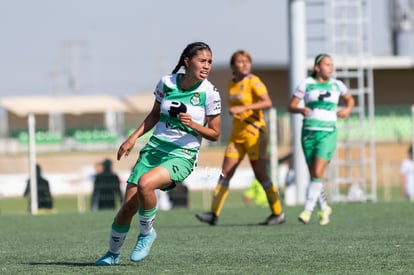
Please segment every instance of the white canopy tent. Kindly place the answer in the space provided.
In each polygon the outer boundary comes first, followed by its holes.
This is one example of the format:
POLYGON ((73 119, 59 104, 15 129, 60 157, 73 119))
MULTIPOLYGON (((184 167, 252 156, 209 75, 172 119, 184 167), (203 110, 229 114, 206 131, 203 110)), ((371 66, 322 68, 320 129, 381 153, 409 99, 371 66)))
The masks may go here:
POLYGON ((86 95, 84 96, 61 96, 57 97, 49 96, 29 96, 5 97, 0 99, 0 106, 13 113, 19 116, 26 116, 30 114, 48 114, 52 113, 73 114, 94 113, 115 112, 126 112, 131 109, 120 100, 114 97, 106 95, 86 95))
MULTIPOLYGON (((51 116, 54 114, 73 114, 77 115, 85 113, 96 113, 113 114, 117 112, 122 113, 129 111, 129 108, 121 101, 113 97, 105 95, 86 95, 84 96, 61 96, 57 97, 47 96, 6 97, 0 99, 0 106, 10 112, 22 117, 27 116, 28 118, 29 145, 29 160, 31 200, 31 214, 37 214, 38 210, 36 169, 35 126, 35 115, 44 114, 51 116)), ((112 117, 107 114, 106 118, 112 117)))
MULTIPOLYGON (((118 131, 123 126, 123 117, 124 113, 128 112, 132 109, 118 98, 106 95, 80 95, 76 96, 28 96, 8 97, 0 98, 0 107, 3 107, 6 111, 14 114, 20 117, 25 117, 30 114, 39 115, 49 115, 49 131, 64 133, 63 116, 66 114, 74 115, 89 114, 101 114, 105 115, 105 125, 107 129, 113 132, 118 131)), ((7 126, 3 126, 2 132, 8 132, 7 126)))
POLYGON ((138 113, 149 113, 152 109, 155 98, 155 94, 148 92, 144 93, 141 93, 137 95, 133 95, 125 97, 124 99, 126 104, 134 111, 138 113))

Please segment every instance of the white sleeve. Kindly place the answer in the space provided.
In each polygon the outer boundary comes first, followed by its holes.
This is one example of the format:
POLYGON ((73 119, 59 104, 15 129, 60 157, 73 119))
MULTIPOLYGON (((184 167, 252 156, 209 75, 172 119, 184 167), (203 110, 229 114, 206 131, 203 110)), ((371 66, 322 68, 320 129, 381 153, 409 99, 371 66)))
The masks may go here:
POLYGON ((338 80, 337 81, 339 88, 341 97, 342 96, 343 96, 348 93, 348 89, 344 83, 342 81, 338 80))
POLYGON ((161 103, 162 101, 163 93, 163 89, 164 85, 162 79, 158 82, 158 83, 156 87, 154 92, 155 98, 158 103, 161 103))
POLYGON ((409 170, 408 167, 409 164, 408 163, 406 160, 403 160, 402 164, 401 162, 400 170, 400 174, 405 175, 406 175, 409 170))
POLYGON ((207 93, 206 104, 206 116, 216 115, 221 113, 221 101, 220 94, 216 87, 215 88, 212 84, 211 86, 211 90, 207 93))
POLYGON ((306 79, 301 82, 300 83, 296 88, 293 93, 293 96, 297 97, 301 99, 303 99, 306 91, 305 92, 306 87, 306 83, 307 83, 306 79))

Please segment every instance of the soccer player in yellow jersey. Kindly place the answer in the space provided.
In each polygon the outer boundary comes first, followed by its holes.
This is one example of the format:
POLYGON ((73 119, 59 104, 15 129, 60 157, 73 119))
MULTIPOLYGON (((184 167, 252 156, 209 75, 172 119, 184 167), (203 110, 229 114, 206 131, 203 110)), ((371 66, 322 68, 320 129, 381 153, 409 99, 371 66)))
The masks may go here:
POLYGON ((268 136, 266 124, 264 119, 263 110, 272 106, 272 102, 268 94, 267 88, 258 76, 251 74, 251 67, 252 59, 249 53, 243 50, 239 50, 233 54, 230 61, 230 65, 233 72, 233 78, 228 84, 229 97, 228 100, 230 114, 233 116, 233 127, 231 136, 226 149, 221 172, 214 194, 211 208, 211 212, 196 214, 196 216, 200 221, 212 225, 216 225, 224 203, 228 194, 230 181, 243 158, 247 153, 256 178, 264 188, 270 208, 271 214, 265 221, 259 224, 267 225, 284 223, 286 219, 282 209, 281 203, 276 186, 270 179, 267 172, 267 154, 268 136))

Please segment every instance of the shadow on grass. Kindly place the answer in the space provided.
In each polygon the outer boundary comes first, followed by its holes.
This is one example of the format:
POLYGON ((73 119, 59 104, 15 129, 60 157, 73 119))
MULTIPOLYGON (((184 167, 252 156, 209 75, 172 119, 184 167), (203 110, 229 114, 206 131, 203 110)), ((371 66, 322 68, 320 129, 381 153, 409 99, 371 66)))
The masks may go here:
POLYGON ((201 224, 185 225, 178 225, 158 226, 154 226, 157 228, 195 228, 206 227, 213 228, 232 227, 254 227, 252 226, 259 227, 271 227, 284 226, 281 224, 269 225, 265 225, 258 223, 249 223, 239 224, 233 223, 235 224, 228 223, 218 224, 213 226, 205 223, 199 223, 201 224))
POLYGON ((55 265, 58 266, 68 266, 79 267, 92 266, 96 266, 95 263, 91 262, 86 263, 82 262, 31 262, 29 263, 24 263, 26 264, 34 266, 38 266, 42 265, 51 266, 55 265))
POLYGON ((281 224, 273 224, 269 225, 260 223, 249 223, 245 224, 219 224, 215 226, 224 227, 248 227, 252 226, 257 227, 273 227, 284 226, 281 224))

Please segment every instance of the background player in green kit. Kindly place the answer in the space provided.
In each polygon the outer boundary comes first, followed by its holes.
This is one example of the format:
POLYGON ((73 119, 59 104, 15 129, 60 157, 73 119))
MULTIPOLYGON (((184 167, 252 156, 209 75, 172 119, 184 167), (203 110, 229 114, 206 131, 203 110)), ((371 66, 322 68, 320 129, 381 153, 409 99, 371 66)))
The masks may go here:
POLYGON ((135 144, 136 139, 155 127, 153 134, 146 145, 141 149, 139 157, 128 180, 124 201, 112 224, 110 232, 109 249, 105 255, 96 261, 96 265, 113 265, 119 263, 120 251, 130 227, 133 216, 138 212, 140 233, 135 246, 130 256, 131 261, 139 261, 144 259, 149 253, 151 247, 156 238, 156 232, 153 227, 157 210, 156 189, 170 190, 190 175, 196 162, 202 138, 217 142, 220 132, 220 121, 221 103, 220 96, 216 88, 207 79, 212 65, 212 52, 209 46, 202 42, 194 42, 185 48, 172 74, 165 76, 160 80, 155 90, 155 101, 151 111, 143 122, 123 143, 118 150, 117 159, 120 160, 123 155, 128 156, 135 144), (177 73, 183 66, 186 73, 177 73))
POLYGON ((299 220, 306 225, 309 221, 312 213, 317 202, 319 202, 320 212, 319 211, 320 224, 324 225, 329 223, 329 217, 332 211, 328 205, 325 196, 323 184, 323 176, 328 163, 331 159, 336 148, 337 133, 336 126, 337 117, 343 118, 347 118, 351 112, 354 105, 354 99, 343 82, 331 77, 334 70, 332 58, 326 54, 319 54, 315 59, 313 73, 299 84, 294 93, 289 105, 289 111, 292 113, 301 113, 304 117, 302 131, 302 146, 310 174, 311 179, 308 188, 304 211, 300 213, 299 220), (338 108, 339 97, 343 97, 346 107, 344 108, 338 108), (299 106, 300 101, 304 99, 304 107, 299 106))

